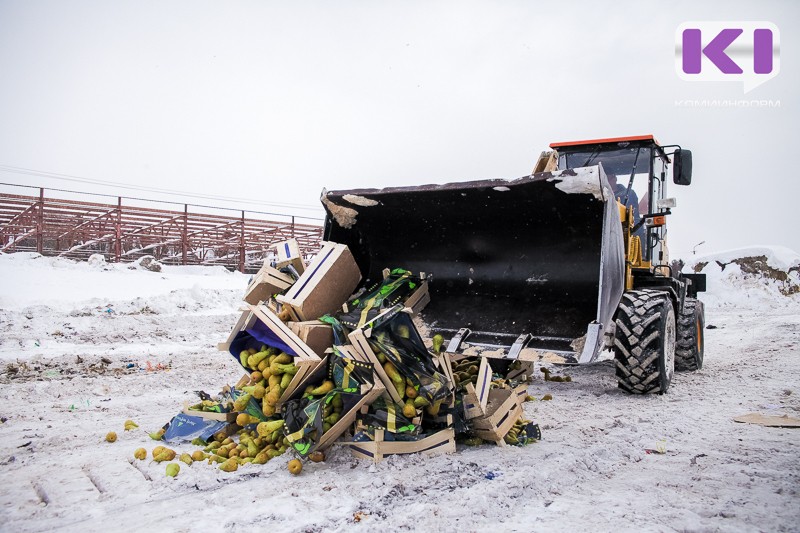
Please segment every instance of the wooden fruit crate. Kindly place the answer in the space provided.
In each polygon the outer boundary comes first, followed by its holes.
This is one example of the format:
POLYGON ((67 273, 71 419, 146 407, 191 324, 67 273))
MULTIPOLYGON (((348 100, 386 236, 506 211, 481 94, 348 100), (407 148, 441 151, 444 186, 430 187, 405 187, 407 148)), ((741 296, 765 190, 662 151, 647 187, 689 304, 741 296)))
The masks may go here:
POLYGON ((433 456, 448 453, 452 453, 456 451, 454 428, 447 428, 415 441, 384 441, 385 434, 383 429, 375 429, 375 441, 353 442, 343 442, 342 444, 348 446, 355 457, 362 459, 367 459, 377 463, 389 456, 416 453, 422 453, 428 456, 433 456))
POLYGON ((473 431, 474 435, 484 440, 494 442, 500 446, 505 446, 504 437, 519 419, 523 413, 521 398, 523 393, 527 394, 525 386, 521 386, 516 389, 506 388, 490 389, 486 414, 472 420, 473 431))

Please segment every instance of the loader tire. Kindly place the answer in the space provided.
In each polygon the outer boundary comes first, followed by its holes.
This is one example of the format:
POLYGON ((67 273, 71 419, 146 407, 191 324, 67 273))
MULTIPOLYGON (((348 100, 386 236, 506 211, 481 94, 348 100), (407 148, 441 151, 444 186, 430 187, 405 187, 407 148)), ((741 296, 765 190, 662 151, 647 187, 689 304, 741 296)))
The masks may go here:
POLYGON ((633 394, 666 393, 674 373, 676 328, 675 314, 671 300, 666 293, 654 290, 638 290, 624 293, 617 311, 614 348, 616 372, 619 387, 633 394))
POLYGON ((701 369, 703 364, 704 344, 704 333, 705 323, 703 302, 694 298, 685 297, 684 307, 678 318, 675 357, 675 371, 693 371, 701 369))

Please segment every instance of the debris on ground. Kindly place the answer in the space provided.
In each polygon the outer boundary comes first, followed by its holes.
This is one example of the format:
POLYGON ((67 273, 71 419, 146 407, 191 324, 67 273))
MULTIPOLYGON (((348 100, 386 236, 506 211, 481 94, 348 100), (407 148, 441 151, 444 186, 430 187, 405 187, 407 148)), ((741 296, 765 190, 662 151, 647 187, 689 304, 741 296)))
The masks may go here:
MULTIPOLYGON (((309 265, 302 263, 296 243, 288 241, 286 246, 278 245, 278 263, 265 265, 248 286, 241 315, 226 342, 218 347, 232 356, 246 372, 233 387, 225 386, 215 397, 198 390, 199 402, 187 402, 181 412, 150 438, 171 443, 189 443, 201 447, 183 461, 204 460, 229 473, 248 463, 262 464, 289 451, 302 460, 324 461, 324 450, 336 443, 349 448, 354 456, 378 462, 389 455, 423 452, 427 455, 456 452, 456 439, 471 446, 487 443, 522 446, 542 439, 538 424, 523 417, 522 403, 531 399, 526 384, 532 377, 533 363, 525 361, 493 361, 487 356, 447 353, 442 335, 423 338, 413 319, 430 301, 426 279, 403 269, 385 270, 383 278, 352 294, 362 278, 347 246, 327 242, 309 265)), ((176 451, 160 447, 152 452, 155 462, 174 460, 176 451)), ((288 466, 293 475, 303 469, 299 459, 293 459, 288 466)))

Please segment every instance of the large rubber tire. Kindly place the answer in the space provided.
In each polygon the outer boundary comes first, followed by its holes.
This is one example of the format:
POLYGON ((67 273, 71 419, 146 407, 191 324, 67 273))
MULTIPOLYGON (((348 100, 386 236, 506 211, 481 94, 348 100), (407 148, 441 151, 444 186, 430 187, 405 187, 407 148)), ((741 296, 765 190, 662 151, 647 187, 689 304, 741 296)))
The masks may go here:
POLYGON ((614 348, 618 386, 631 394, 667 393, 674 371, 676 335, 676 322, 672 301, 666 293, 660 291, 646 290, 630 291, 623 294, 616 316, 616 327, 614 348))
POLYGON ((693 298, 685 297, 684 307, 678 318, 675 358, 675 371, 694 371, 702 368, 704 349, 704 333, 705 323, 703 302, 693 298))

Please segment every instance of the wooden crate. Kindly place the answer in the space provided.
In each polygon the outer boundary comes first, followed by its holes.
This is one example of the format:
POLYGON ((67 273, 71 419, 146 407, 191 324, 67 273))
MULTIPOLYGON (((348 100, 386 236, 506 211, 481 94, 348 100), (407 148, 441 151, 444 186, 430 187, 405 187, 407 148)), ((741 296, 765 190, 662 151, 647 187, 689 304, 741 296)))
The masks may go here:
POLYGON ((357 458, 371 460, 377 464, 388 456, 416 453, 422 453, 428 456, 432 456, 456 452, 455 435, 453 428, 447 428, 415 441, 385 441, 384 429, 375 429, 375 441, 354 442, 350 441, 341 443, 350 448, 352 454, 357 458))
POLYGON ((238 413, 236 412, 221 413, 204 411, 194 410, 190 409, 191 402, 185 401, 183 405, 182 413, 188 415, 201 418, 208 420, 220 421, 230 423, 235 423, 238 413))
MULTIPOLYGON (((372 329, 377 325, 382 323, 397 313, 397 308, 392 308, 379 315, 371 321, 360 328, 354 330, 347 336, 351 343, 361 356, 362 360, 372 363, 378 376, 383 384, 389 397, 396 403, 403 403, 403 400, 397 391, 391 379, 387 374, 369 344, 368 339, 372 334, 372 329)), ((415 335, 418 334, 414 328, 415 335)))
POLYGON ((482 357, 480 359, 478 375, 476 384, 467 383, 464 388, 464 393, 462 397, 465 419, 469 420, 486 414, 487 410, 487 406, 491 389, 492 372, 488 360, 482 357))
MULTIPOLYGON (((327 448, 348 431, 355 421, 357 415, 362 407, 370 404, 385 392, 383 385, 378 381, 373 385, 362 385, 358 402, 346 412, 342 413, 339 419, 321 438, 319 442, 310 452, 316 450, 323 450, 327 448)), ((285 394, 286 401, 301 398, 307 385, 322 383, 327 377, 328 371, 327 367, 328 357, 326 356, 318 366, 306 375, 290 394, 285 394)), ((350 355, 346 350, 342 353, 350 355)))
POLYGON ((534 364, 532 361, 527 361, 519 360, 520 365, 519 368, 511 370, 506 376, 506 379, 511 380, 516 380, 524 382, 529 382, 533 380, 534 364))
MULTIPOLYGON (((320 360, 320 356, 306 344, 264 304, 248 305, 240 309, 242 313, 226 341, 217 345, 220 351, 227 351, 238 360, 239 353, 232 353, 233 347, 240 332, 246 332, 252 335, 250 331, 266 334, 278 340, 288 348, 285 352, 300 360, 311 360, 316 361, 320 360)), ((270 342, 263 342, 253 337, 252 346, 256 348, 262 343, 270 346, 270 342)))
MULTIPOLYGON (((422 309, 430 303, 429 287, 427 281, 422 281, 419 287, 404 300, 403 305, 410 310, 410 313, 414 316, 418 314, 422 309)), ((384 280, 391 274, 391 269, 385 268, 382 273, 384 280)), ((420 273, 419 277, 423 279, 425 278, 425 273, 420 273)))
POLYGON ((405 307, 410 309, 412 315, 416 315, 430 303, 431 299, 429 292, 429 289, 427 281, 423 281, 421 285, 408 297, 404 303, 405 307))
POLYGON ((247 287, 243 300, 249 304, 255 305, 263 301, 269 300, 273 295, 281 293, 293 285, 294 281, 292 277, 282 273, 276 269, 265 264, 247 287))
POLYGON ((490 390, 486 414, 472 420, 473 434, 481 439, 494 442, 500 446, 505 446, 504 437, 522 415, 523 411, 520 399, 520 392, 516 389, 507 388, 501 389, 497 388, 490 390))
POLYGON ((302 275, 305 269, 305 265, 298 242, 293 238, 286 241, 280 242, 275 245, 277 257, 276 265, 279 269, 289 265, 293 266, 298 274, 302 275))
POLYGON ((360 271, 351 253, 346 245, 323 241, 323 246, 302 275, 284 295, 277 296, 277 301, 292 308, 300 321, 312 320, 329 313, 339 310, 349 298, 361 279, 360 271))
POLYGON ((294 322, 289 322, 287 325, 301 340, 319 356, 323 357, 327 349, 331 348, 334 342, 332 326, 317 320, 312 321, 294 322))

